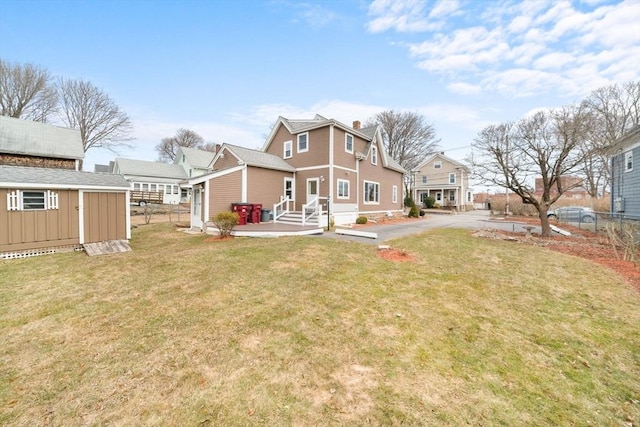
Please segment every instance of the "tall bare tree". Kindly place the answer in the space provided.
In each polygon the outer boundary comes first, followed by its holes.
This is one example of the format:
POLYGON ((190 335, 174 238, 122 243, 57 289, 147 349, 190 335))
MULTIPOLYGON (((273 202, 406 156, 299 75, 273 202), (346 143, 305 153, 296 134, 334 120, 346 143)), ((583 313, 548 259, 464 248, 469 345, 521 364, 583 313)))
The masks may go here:
POLYGON ((115 152, 119 147, 132 147, 129 143, 132 139, 131 135, 133 127, 128 115, 119 108, 116 104, 107 94, 89 82, 80 80, 59 79, 56 85, 57 92, 60 100, 62 121, 68 127, 80 130, 85 152, 92 148, 105 148, 115 152))
POLYGON ((433 125, 427 122, 424 117, 414 112, 404 112, 389 110, 376 114, 373 118, 368 121, 368 125, 375 124, 381 126, 384 143, 387 153, 399 163, 408 171, 413 170, 428 155, 434 152, 438 149, 440 140, 436 138, 436 131, 433 125))
MULTIPOLYGON (((183 147, 199 149, 204 149, 208 147, 210 152, 212 151, 210 145, 205 144, 204 138, 194 131, 187 129, 181 128, 176 131, 176 136, 163 138, 160 143, 155 147, 159 154, 159 161, 169 163, 174 161, 179 147, 183 147)), ((215 146, 212 147, 215 151, 215 146)))
POLYGON ((549 236, 551 231, 547 214, 550 206, 565 192, 582 183, 574 183, 567 187, 562 177, 572 173, 581 167, 585 154, 579 149, 589 130, 589 115, 584 107, 572 105, 546 112, 540 112, 516 122, 489 126, 482 130, 472 144, 472 153, 469 161, 472 166, 474 177, 480 181, 505 188, 510 190, 522 199, 523 203, 532 205, 537 209, 541 222, 543 236, 549 236), (536 177, 541 178, 542 192, 537 194, 533 185, 536 177))
POLYGON ((45 69, 32 64, 13 64, 0 59, 0 115, 42 122, 47 121, 57 108, 57 94, 52 85, 50 73, 45 69))
POLYGON ((609 158, 611 154, 610 150, 614 143, 631 129, 640 123, 640 81, 632 81, 621 85, 616 84, 594 90, 582 103, 591 115, 591 130, 582 148, 585 153, 585 161, 582 173, 584 177, 584 186, 594 199, 604 194, 610 183, 609 158))

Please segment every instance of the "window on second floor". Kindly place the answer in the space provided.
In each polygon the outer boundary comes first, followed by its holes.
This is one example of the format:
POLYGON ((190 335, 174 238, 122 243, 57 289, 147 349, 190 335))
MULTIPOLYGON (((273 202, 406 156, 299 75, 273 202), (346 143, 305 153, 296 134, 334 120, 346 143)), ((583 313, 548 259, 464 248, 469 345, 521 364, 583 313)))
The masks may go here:
POLYGON ((454 173, 449 173, 449 183, 451 184, 455 184, 456 182, 456 174, 454 173))
POLYGON ((438 161, 434 162, 434 168, 436 169, 440 169, 442 167, 442 163, 441 161, 438 161))
POLYGON ((376 146, 372 146, 371 149, 371 162, 373 165, 377 165, 378 155, 377 147, 376 146))
POLYGON ((286 159, 291 158, 292 156, 292 141, 285 141, 283 147, 283 158, 286 159))
POLYGON ((349 134, 345 134, 345 151, 349 153, 353 153, 353 136, 349 134))
POLYGON ((309 150, 308 131, 307 133, 299 134, 297 137, 297 153, 306 152, 309 150))
POLYGON ((626 172, 634 170, 633 169, 633 153, 634 152, 630 151, 626 153, 625 152, 624 160, 625 164, 625 168, 624 169, 626 172))
POLYGON ((427 184, 428 180, 428 179, 426 175, 423 175, 422 178, 422 184, 427 184))

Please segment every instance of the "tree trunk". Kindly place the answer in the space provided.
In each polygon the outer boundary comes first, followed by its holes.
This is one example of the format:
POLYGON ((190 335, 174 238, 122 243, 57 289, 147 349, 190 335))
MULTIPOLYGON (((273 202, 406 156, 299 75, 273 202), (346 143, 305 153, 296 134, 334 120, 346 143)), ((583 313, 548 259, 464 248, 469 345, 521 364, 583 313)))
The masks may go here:
POLYGON ((551 231, 549 219, 547 216, 548 211, 548 207, 544 204, 541 204, 541 205, 539 209, 539 216, 541 224, 541 236, 546 237, 550 237, 551 235, 551 231))

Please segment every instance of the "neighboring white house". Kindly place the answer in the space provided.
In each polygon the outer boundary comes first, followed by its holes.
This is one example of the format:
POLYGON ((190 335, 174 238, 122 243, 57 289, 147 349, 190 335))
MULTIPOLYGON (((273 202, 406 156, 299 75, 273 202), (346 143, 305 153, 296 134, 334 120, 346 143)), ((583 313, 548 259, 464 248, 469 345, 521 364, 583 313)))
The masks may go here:
POLYGON ((212 172, 211 164, 216 154, 215 152, 208 151, 185 147, 179 147, 174 162, 174 164, 180 165, 185 171, 188 177, 193 178, 212 172))
POLYGON ((462 163, 448 157, 441 152, 429 156, 413 170, 414 188, 414 200, 418 203, 423 203, 426 197, 433 197, 440 207, 461 211, 472 210, 474 205, 472 189, 469 185, 470 168, 462 163))
POLYGON ((131 201, 134 203, 140 203, 144 200, 136 199, 135 194, 139 192, 158 194, 162 196, 162 203, 167 204, 177 204, 181 202, 187 202, 189 195, 187 188, 181 188, 179 182, 188 179, 187 174, 182 166, 175 164, 170 164, 148 161, 120 158, 116 158, 112 172, 123 176, 131 184, 132 196, 131 201))

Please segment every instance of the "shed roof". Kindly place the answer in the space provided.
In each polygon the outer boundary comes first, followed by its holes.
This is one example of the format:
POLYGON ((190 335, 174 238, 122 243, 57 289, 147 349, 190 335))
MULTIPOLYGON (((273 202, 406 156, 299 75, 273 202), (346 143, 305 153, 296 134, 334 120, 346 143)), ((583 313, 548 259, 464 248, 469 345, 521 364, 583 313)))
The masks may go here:
POLYGON ((136 160, 123 158, 115 158, 116 165, 114 170, 123 175, 136 176, 156 177, 159 178, 172 178, 180 180, 188 178, 188 177, 184 169, 181 165, 140 160, 136 160))
POLYGON ((0 115, 0 152, 4 153, 77 160, 84 158, 84 148, 79 130, 61 127, 49 124, 13 118, 0 115))
POLYGON ((87 172, 65 169, 59 169, 16 166, 0 165, 0 187, 6 187, 27 186, 31 188, 58 188, 62 187, 67 188, 106 188, 126 190, 130 188, 130 184, 121 176, 107 173, 97 173, 87 172))

